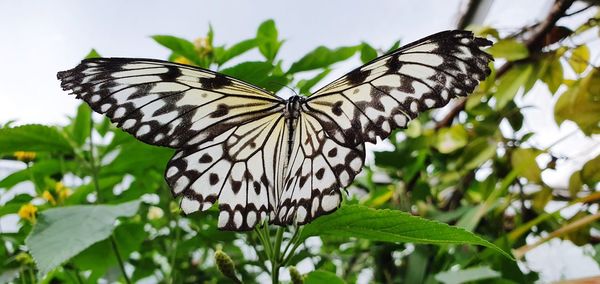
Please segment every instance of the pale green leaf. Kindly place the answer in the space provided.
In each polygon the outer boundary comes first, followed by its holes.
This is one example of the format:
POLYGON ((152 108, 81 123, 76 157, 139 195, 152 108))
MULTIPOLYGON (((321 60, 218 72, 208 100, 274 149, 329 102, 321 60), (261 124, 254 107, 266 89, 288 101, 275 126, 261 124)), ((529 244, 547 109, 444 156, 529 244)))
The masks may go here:
POLYGON ((37 265, 40 276, 44 275, 91 245, 109 237, 114 229, 116 219, 120 217, 131 217, 137 212, 140 202, 138 200, 117 205, 82 205, 48 209, 41 212, 38 216, 37 222, 25 242, 37 265))
POLYGON ((77 145, 82 145, 90 135, 91 121, 91 111, 90 107, 86 104, 82 103, 78 108, 74 122, 72 125, 71 133, 71 137, 77 145))
POLYGON ((537 150, 529 148, 518 148, 512 152, 511 159, 511 163, 513 168, 519 170, 519 174, 523 177, 527 178, 530 182, 535 183, 541 182, 541 170, 535 160, 539 153, 537 150))
POLYGON ((466 131, 462 125, 457 124, 449 128, 443 128, 438 131, 435 144, 436 149, 440 152, 445 154, 450 153, 465 146, 468 140, 468 136, 466 131))
POLYGON ((496 99, 496 103, 495 108, 499 110, 505 107, 515 96, 521 87, 523 87, 532 73, 533 69, 532 65, 526 64, 528 65, 518 65, 514 67, 503 76, 499 81, 496 93, 494 95, 496 99))
POLYGON ((391 210, 387 209, 379 210, 359 205, 345 205, 333 213, 316 219, 302 230, 300 239, 303 240, 311 236, 320 236, 327 235, 342 238, 361 238, 375 241, 420 243, 433 244, 468 244, 479 245, 491 248, 512 259, 509 254, 493 244, 466 230, 435 221, 425 219, 397 210, 391 210))
POLYGON ((570 120, 576 123, 586 135, 591 135, 600 133, 600 71, 594 69, 582 80, 577 82, 561 95, 555 104, 554 113, 556 122, 560 124, 565 120, 570 120))
POLYGON ((526 58, 529 56, 529 51, 525 45, 513 39, 506 39, 499 41, 492 46, 485 50, 490 53, 493 57, 498 58, 504 58, 510 61, 513 61, 526 58))
POLYGON ((589 48, 585 45, 580 45, 580 46, 572 50, 571 56, 569 57, 568 62, 571 67, 575 72, 580 74, 584 72, 588 65, 588 63, 590 59, 590 52, 589 48))
POLYGON ((456 284, 486 279, 497 278, 502 274, 494 270, 487 266, 481 266, 479 267, 474 267, 461 270, 453 271, 447 271, 441 272, 435 275, 435 279, 445 284, 456 284))

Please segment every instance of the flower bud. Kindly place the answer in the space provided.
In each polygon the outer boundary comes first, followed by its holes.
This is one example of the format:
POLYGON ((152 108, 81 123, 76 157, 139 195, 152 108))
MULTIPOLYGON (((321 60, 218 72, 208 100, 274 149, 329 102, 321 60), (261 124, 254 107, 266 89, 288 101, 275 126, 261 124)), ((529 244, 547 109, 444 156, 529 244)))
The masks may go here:
POLYGON ((232 260, 226 253, 221 250, 217 250, 215 253, 215 262, 217 266, 217 267, 222 274, 236 283, 243 283, 237 278, 236 274, 234 262, 232 260))

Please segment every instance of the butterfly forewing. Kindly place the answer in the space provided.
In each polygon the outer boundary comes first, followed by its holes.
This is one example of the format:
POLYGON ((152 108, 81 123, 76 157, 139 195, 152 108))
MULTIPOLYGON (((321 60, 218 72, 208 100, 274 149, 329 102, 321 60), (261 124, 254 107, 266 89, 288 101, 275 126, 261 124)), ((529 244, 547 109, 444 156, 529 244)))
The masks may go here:
POLYGON ((450 99, 459 96, 464 96, 473 91, 477 84, 489 74, 490 70, 487 64, 493 59, 479 48, 492 43, 480 38, 474 38, 472 33, 464 31, 448 31, 436 34, 410 44, 398 50, 377 59, 349 73, 318 91, 307 100, 304 111, 320 120, 330 137, 345 145, 351 146, 366 142, 376 143, 376 137, 387 138, 393 129, 406 127, 408 121, 425 110, 446 105, 450 99))
POLYGON ((121 128, 147 143, 176 148, 194 145, 213 138, 231 128, 238 125, 275 112, 280 112, 284 101, 263 90, 236 79, 207 70, 179 64, 156 60, 119 58, 98 58, 85 60, 75 68, 58 74, 64 89, 68 89, 88 103, 95 111, 106 115, 121 128))

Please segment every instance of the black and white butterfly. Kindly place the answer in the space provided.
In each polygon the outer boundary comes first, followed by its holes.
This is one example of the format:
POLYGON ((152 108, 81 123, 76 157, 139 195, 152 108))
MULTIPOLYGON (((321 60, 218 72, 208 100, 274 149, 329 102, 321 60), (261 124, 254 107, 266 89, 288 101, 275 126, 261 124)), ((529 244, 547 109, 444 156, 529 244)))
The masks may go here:
POLYGON ((422 111, 446 105, 450 99, 470 93, 490 72, 488 65, 493 58, 479 48, 492 43, 465 31, 445 31, 423 38, 367 63, 320 89, 309 97, 295 96, 285 100, 265 90, 242 81, 205 69, 153 59, 109 58, 86 59, 73 69, 57 73, 63 89, 71 91, 90 105, 92 109, 107 116, 119 127, 146 143, 178 149, 167 166, 165 177, 175 196, 182 196, 181 207, 185 213, 206 210, 218 201, 219 213, 218 228, 237 231, 249 230, 264 221, 280 225, 307 223, 321 215, 336 211, 342 199, 341 189, 348 186, 363 168, 366 142, 376 143, 376 137, 385 138, 396 128, 403 128, 422 111))

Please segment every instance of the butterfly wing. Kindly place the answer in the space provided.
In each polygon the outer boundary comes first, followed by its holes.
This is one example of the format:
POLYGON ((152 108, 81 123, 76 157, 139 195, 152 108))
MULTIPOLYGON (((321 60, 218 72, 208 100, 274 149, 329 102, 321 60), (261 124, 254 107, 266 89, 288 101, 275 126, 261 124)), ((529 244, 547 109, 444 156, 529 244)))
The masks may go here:
POLYGON ((350 147, 344 146, 332 139, 328 138, 322 124, 312 116, 302 113, 295 131, 295 136, 290 159, 286 168, 285 181, 282 187, 279 207, 277 209, 275 218, 273 222, 280 225, 299 224, 305 224, 322 215, 333 212, 338 208, 342 198, 340 189, 349 185, 360 171, 364 163, 364 143, 350 147))
POLYGON ((425 110, 444 106, 454 97, 465 96, 473 90, 490 72, 488 65, 493 58, 479 48, 492 44, 487 40, 474 37, 472 33, 467 31, 445 31, 427 37, 407 45, 354 70, 321 89, 308 98, 303 107, 303 111, 317 119, 323 126, 329 137, 344 145, 351 146, 367 142, 376 143, 376 137, 385 138, 396 128, 405 128, 409 120, 425 110))
POLYGON ((122 58, 96 58, 84 60, 74 69, 57 73, 63 89, 71 91, 90 105, 96 112, 104 114, 121 128, 143 141, 150 144, 175 148, 180 148, 198 144, 211 139, 242 123, 260 118, 279 111, 285 105, 283 100, 259 88, 239 80, 208 70, 159 60, 122 58))
POLYGON ((268 216, 273 216, 278 203, 278 189, 283 180, 283 162, 286 158, 288 130, 282 116, 285 101, 259 88, 233 78, 207 70, 159 60, 118 58, 87 59, 75 68, 58 74, 64 89, 69 90, 88 103, 95 111, 106 115, 120 127, 146 143, 179 149, 168 163, 165 178, 175 196, 182 196, 181 207, 185 214, 208 209, 218 200, 220 209, 219 228, 238 231, 251 229, 268 216))

